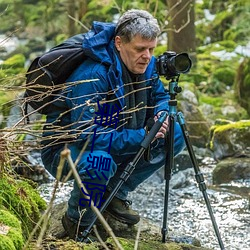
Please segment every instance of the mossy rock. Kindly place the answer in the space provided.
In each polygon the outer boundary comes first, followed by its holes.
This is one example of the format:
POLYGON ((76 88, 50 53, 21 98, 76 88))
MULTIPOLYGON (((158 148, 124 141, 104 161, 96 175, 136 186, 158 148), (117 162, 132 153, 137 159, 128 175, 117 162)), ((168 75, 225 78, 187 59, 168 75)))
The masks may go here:
POLYGON ((250 146, 250 120, 244 120, 236 122, 231 122, 225 125, 215 125, 211 127, 210 134, 211 137, 209 147, 214 153, 214 157, 219 160, 227 157, 234 156, 244 155, 245 156, 250 156, 248 151, 247 151, 250 146))
POLYGON ((0 209, 0 249, 9 250, 17 250, 21 249, 24 243, 23 235, 22 234, 21 224, 17 217, 12 214, 8 211, 3 209, 0 209))
POLYGON ((25 180, 17 180, 9 176, 2 174, 0 180, 0 207, 4 207, 17 217, 19 221, 20 219, 24 238, 26 239, 31 231, 32 231, 35 225, 38 221, 41 215, 41 211, 46 209, 46 202, 42 199, 34 187, 25 180))
MULTIPOLYGON (((153 250, 151 249, 158 250, 208 250, 208 248, 200 247, 188 244, 171 242, 162 243, 161 241, 142 239, 144 240, 139 240, 138 245, 138 250, 153 250)), ((118 239, 124 250, 132 250, 134 249, 135 241, 134 239, 130 239, 118 238, 118 239)), ((107 241, 107 242, 112 244, 113 246, 114 244, 114 243, 113 239, 109 238, 107 241)))

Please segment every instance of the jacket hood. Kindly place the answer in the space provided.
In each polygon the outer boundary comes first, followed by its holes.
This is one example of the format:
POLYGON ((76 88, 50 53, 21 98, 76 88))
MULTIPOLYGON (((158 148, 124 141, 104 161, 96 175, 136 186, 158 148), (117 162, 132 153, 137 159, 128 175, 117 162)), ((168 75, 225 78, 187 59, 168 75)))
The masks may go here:
POLYGON ((85 34, 85 35, 82 46, 85 51, 86 55, 95 60, 108 65, 112 64, 112 60, 111 58, 113 55, 114 42, 115 28, 115 24, 111 23, 107 23, 94 21, 91 30, 85 34))

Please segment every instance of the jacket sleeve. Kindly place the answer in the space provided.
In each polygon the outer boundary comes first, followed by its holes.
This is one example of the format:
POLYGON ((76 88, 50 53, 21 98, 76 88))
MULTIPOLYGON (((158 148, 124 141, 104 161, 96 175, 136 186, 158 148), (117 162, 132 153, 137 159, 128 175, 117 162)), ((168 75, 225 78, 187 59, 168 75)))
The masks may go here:
POLYGON ((68 80, 69 83, 73 83, 66 91, 67 95, 66 100, 67 104, 70 108, 70 118, 71 120, 70 129, 77 139, 76 143, 81 147, 82 147, 89 137, 89 147, 94 142, 94 149, 104 150, 104 151, 108 152, 110 146, 110 153, 117 155, 136 153, 140 147, 140 144, 144 138, 146 133, 144 129, 133 130, 131 129, 123 129, 120 131, 107 127, 100 126, 94 122, 95 114, 97 110, 97 101, 101 101, 105 97, 108 90, 109 84, 105 77, 107 74, 106 69, 104 66, 96 64, 90 65, 85 61, 71 76, 68 80), (88 81, 77 83, 83 79, 88 79, 88 81), (94 138, 94 130, 96 127, 97 131, 94 138), (110 143, 111 134, 112 132, 112 140, 110 143))

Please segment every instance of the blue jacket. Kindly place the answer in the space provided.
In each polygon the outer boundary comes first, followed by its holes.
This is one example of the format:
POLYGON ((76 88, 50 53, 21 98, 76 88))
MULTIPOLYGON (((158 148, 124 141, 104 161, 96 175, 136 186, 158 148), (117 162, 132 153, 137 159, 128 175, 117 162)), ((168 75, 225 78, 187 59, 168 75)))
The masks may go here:
MULTIPOLYGON (((85 36, 83 43, 83 47, 88 57, 72 74, 67 81, 69 86, 62 92, 66 102, 56 102, 53 111, 47 117, 47 123, 52 123, 56 126, 64 127, 63 133, 67 133, 70 138, 81 147, 83 146, 94 127, 100 132, 95 135, 94 148, 101 150, 108 151, 110 140, 110 132, 114 133, 113 134, 110 153, 117 155, 131 154, 137 152, 141 143, 145 136, 144 124, 138 129, 127 129, 121 126, 117 129, 110 128, 104 128, 93 123, 97 106, 97 102, 107 97, 106 93, 111 90, 117 89, 115 96, 119 102, 121 109, 125 107, 124 93, 121 64, 117 56, 114 52, 114 39, 115 25, 110 23, 94 22, 92 28, 85 36), (59 109, 66 105, 69 112, 62 113, 59 109), (84 82, 77 82, 83 80, 92 80, 84 82)), ((169 95, 165 91, 162 82, 160 81, 155 69, 155 58, 153 57, 145 73, 147 83, 146 85, 150 87, 147 91, 148 101, 147 106, 154 106, 154 115, 160 111, 164 110, 168 111, 168 105, 169 95)), ((55 134, 55 132, 45 132, 45 135, 50 135, 55 134)), ((92 143, 93 135, 90 138, 89 146, 92 143)))

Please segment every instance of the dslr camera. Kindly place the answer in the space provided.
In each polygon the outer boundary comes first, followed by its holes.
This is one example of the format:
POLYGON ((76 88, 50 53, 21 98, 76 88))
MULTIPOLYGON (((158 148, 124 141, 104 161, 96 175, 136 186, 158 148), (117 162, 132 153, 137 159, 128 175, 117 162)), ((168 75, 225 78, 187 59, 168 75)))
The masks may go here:
POLYGON ((177 53, 172 51, 168 51, 166 52, 165 52, 156 59, 156 66, 157 72, 160 76, 164 76, 167 80, 173 79, 173 78, 178 76, 182 73, 187 73, 190 69, 192 65, 192 61, 187 53, 185 53, 175 54, 177 53))

